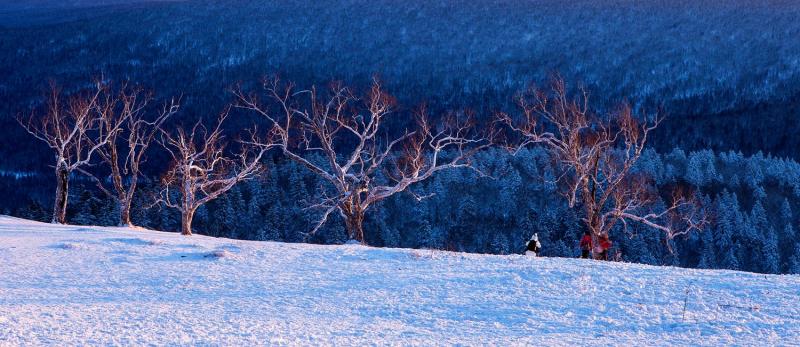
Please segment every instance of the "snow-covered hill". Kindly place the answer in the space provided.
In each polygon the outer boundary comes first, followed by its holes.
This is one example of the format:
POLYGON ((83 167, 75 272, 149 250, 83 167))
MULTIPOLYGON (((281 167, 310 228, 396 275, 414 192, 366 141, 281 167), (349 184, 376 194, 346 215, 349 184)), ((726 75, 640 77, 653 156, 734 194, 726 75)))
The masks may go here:
POLYGON ((0 216, 0 345, 139 345, 143 344, 216 345, 361 345, 365 344, 458 345, 791 345, 800 342, 800 276, 771 276, 729 271, 707 271, 566 259, 476 255, 422 250, 378 249, 354 245, 324 246, 231 240, 131 229, 50 225, 0 216))

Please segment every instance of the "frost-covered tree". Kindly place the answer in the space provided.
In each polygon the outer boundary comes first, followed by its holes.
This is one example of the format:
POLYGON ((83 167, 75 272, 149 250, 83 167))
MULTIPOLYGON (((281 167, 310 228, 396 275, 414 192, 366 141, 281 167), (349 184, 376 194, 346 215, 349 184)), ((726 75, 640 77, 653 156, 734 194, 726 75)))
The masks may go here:
POLYGON ((241 236, 242 226, 242 220, 248 217, 240 208, 245 205, 240 189, 239 191, 239 185, 235 185, 227 192, 216 199, 209 202, 209 208, 212 203, 215 207, 209 218, 216 222, 209 224, 206 228, 206 232, 210 235, 217 237, 223 237, 239 239, 246 238, 241 236))
MULTIPOLYGON (((759 199, 754 204, 748 220, 743 226, 741 236, 741 243, 747 246, 743 248, 742 264, 744 268, 753 271, 759 271, 764 269, 764 264, 771 262, 775 259, 767 260, 766 246, 767 240, 772 233, 774 237, 775 230, 771 228, 766 211, 759 199)), ((773 251, 777 251, 777 238, 775 243, 773 251)))
POLYGON ((800 242, 799 242, 795 245, 794 250, 794 254, 790 257, 789 268, 789 273, 796 274, 800 274, 800 242))
POLYGON ((712 269, 717 267, 716 255, 714 249, 714 243, 712 233, 707 230, 703 230, 701 240, 702 246, 700 255, 700 259, 697 266, 698 268, 707 269, 712 269))
POLYGON ((758 153, 751 157, 746 160, 745 169, 744 175, 746 184, 752 189, 756 189, 759 188, 765 176, 763 170, 764 166, 764 158, 762 153, 758 151, 758 153))
POLYGON ((101 118, 98 112, 98 101, 101 95, 108 89, 104 83, 97 81, 92 89, 76 93, 67 97, 63 96, 60 88, 53 83, 43 114, 39 117, 34 110, 27 119, 17 118, 18 123, 23 126, 27 132, 48 145, 50 149, 54 151, 56 185, 52 223, 66 224, 66 215, 69 191, 70 176, 75 171, 90 164, 93 155, 109 141, 109 136, 116 133, 124 120, 120 119, 108 127, 102 127, 100 122, 101 118))
POLYGON ((116 202, 119 213, 118 226, 133 226, 131 218, 131 205, 142 174, 142 168, 148 148, 166 120, 178 111, 178 104, 173 100, 153 117, 148 117, 146 109, 151 96, 140 89, 123 84, 116 91, 110 86, 103 91, 97 102, 98 123, 107 135, 105 144, 99 147, 96 152, 108 171, 108 179, 100 179, 91 171, 78 168, 78 170, 94 180, 99 190, 116 202))
POLYGON ((239 182, 251 179, 262 171, 261 159, 270 147, 269 142, 258 139, 254 132, 248 142, 241 141, 242 149, 236 156, 229 156, 225 151, 224 137, 221 127, 228 114, 227 110, 221 114, 215 127, 209 131, 200 120, 188 131, 181 127, 173 132, 162 130, 160 142, 169 153, 172 159, 171 166, 162 179, 163 187, 156 203, 178 210, 181 214, 181 231, 183 235, 192 235, 192 222, 198 208, 228 191, 239 182))
POLYGON ((740 245, 734 237, 742 234, 741 229, 745 227, 745 219, 740 211, 737 195, 732 193, 724 192, 718 201, 716 209, 717 215, 717 231, 715 241, 717 252, 718 265, 723 268, 732 269, 740 269, 739 253, 740 249, 740 245))
POLYGON ((669 179, 673 180, 684 177, 686 170, 687 158, 686 154, 682 149, 678 148, 673 148, 672 151, 665 156, 665 160, 668 164, 665 164, 665 171, 664 176, 669 179))
POLYGON ((784 198, 781 204, 780 213, 780 219, 781 223, 788 225, 792 224, 794 219, 792 210, 791 205, 788 199, 784 198))
POLYGON ((721 180, 716 169, 714 152, 708 150, 702 150, 704 151, 692 152, 689 157, 686 172, 686 181, 698 187, 721 180))
POLYGON ((761 265, 759 270, 762 272, 776 274, 780 272, 780 253, 778 247, 778 238, 774 229, 770 227, 766 232, 766 236, 761 257, 761 265))
POLYGON ((322 191, 313 208, 318 209, 322 216, 308 235, 315 234, 335 211, 343 218, 349 238, 366 243, 363 225, 366 212, 376 203, 406 190, 412 185, 426 180, 441 170, 472 167, 470 160, 474 153, 488 146, 490 141, 478 134, 471 119, 456 117, 437 126, 430 124, 427 112, 423 106, 417 113, 417 128, 396 137, 387 136, 384 127, 385 120, 395 111, 395 99, 385 92, 376 79, 364 97, 358 97, 351 89, 339 83, 332 83, 326 92, 313 87, 308 90, 296 90, 293 84, 283 84, 277 78, 264 82, 265 93, 273 105, 263 104, 255 94, 246 94, 240 90, 235 92, 238 99, 237 106, 263 116, 271 124, 276 143, 286 157, 302 165, 325 181, 330 191, 322 191), (381 170, 388 170, 388 182, 376 179, 381 170), (324 160, 317 162, 308 157, 312 153, 319 153, 324 160))
POLYGON ((651 132, 660 124, 662 118, 658 116, 649 123, 646 116, 635 115, 630 105, 622 104, 615 113, 598 115, 589 109, 588 94, 585 90, 579 98, 571 99, 567 94, 567 87, 563 80, 555 78, 549 90, 533 88, 517 95, 516 102, 523 113, 520 121, 505 113, 499 113, 499 121, 505 124, 521 141, 513 147, 520 148, 535 144, 544 146, 561 166, 561 173, 556 177, 570 208, 580 208, 583 212, 585 225, 595 239, 608 235, 617 224, 627 229, 629 223, 638 223, 660 231, 669 239, 701 228, 706 221, 703 211, 693 199, 692 194, 676 190, 669 205, 655 210, 655 203, 660 199, 652 178, 634 171, 634 166, 641 157, 651 132))
POLYGON ((71 218, 71 222, 80 225, 102 225, 99 220, 101 210, 104 206, 101 200, 95 196, 88 190, 82 190, 78 196, 76 205, 79 206, 71 218))

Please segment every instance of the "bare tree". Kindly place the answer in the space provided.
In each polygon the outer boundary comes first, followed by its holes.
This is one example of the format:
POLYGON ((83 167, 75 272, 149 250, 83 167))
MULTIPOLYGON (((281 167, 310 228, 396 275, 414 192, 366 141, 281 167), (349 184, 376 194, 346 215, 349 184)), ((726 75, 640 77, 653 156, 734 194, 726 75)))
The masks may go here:
POLYGON ((128 88, 127 84, 123 84, 116 92, 109 88, 100 96, 97 105, 100 125, 108 135, 105 145, 98 148, 96 152, 110 171, 110 182, 100 179, 90 172, 82 168, 77 169, 93 179, 99 189, 109 197, 115 200, 119 209, 119 226, 132 226, 130 214, 132 200, 138 184, 138 180, 141 174, 141 165, 145 159, 145 154, 162 125, 169 117, 177 112, 179 107, 174 100, 164 106, 158 115, 150 120, 145 116, 145 110, 151 99, 150 95, 137 88, 128 88), (111 188, 105 187, 110 183, 111 188))
POLYGON ((376 80, 364 97, 359 99, 349 88, 334 82, 325 94, 314 88, 296 91, 293 84, 283 84, 277 79, 265 80, 263 86, 271 104, 262 104, 256 94, 245 94, 239 89, 233 91, 238 99, 237 107, 253 111, 271 122, 275 143, 287 157, 301 164, 322 178, 331 186, 333 194, 323 196, 319 202, 309 207, 322 210, 322 216, 309 235, 315 233, 327 220, 331 213, 338 211, 343 218, 350 238, 365 244, 363 224, 366 211, 377 202, 407 189, 410 185, 424 180, 441 170, 456 168, 471 168, 470 156, 491 143, 488 137, 477 135, 472 120, 453 116, 436 130, 429 124, 426 110, 422 107, 417 113, 417 129, 396 137, 389 137, 382 128, 385 120, 392 112, 397 102, 384 91, 376 80), (320 153, 324 159, 322 164, 309 159, 309 154, 320 153), (387 172, 388 182, 380 182, 376 177, 380 170, 387 172))
POLYGON ((563 170, 557 179, 570 208, 577 206, 582 208, 586 227, 596 239, 602 236, 607 237, 612 228, 621 223, 627 232, 628 223, 635 222, 662 231, 668 239, 700 229, 706 220, 701 208, 687 191, 675 190, 667 207, 657 208, 655 203, 660 197, 653 180, 632 170, 644 150, 649 135, 662 121, 663 117, 636 116, 629 105, 624 104, 611 114, 598 115, 589 110, 587 93, 583 91, 579 98, 572 99, 568 97, 564 81, 556 77, 550 90, 532 88, 516 97, 516 101, 522 112, 522 119, 516 122, 509 114, 499 113, 499 120, 520 137, 521 141, 514 147, 518 149, 533 144, 543 145, 563 170))
POLYGON ((69 180, 73 171, 89 164, 93 154, 107 143, 110 135, 116 133, 123 120, 122 119, 106 128, 100 126, 100 118, 96 111, 99 97, 103 94, 107 87, 102 82, 96 82, 93 89, 63 98, 59 87, 52 83, 45 113, 39 117, 34 111, 27 119, 17 118, 18 122, 32 135, 47 144, 55 153, 55 173, 57 182, 52 222, 62 224, 66 223, 66 210, 68 198, 69 180))
POLYGON ((181 227, 183 235, 192 235, 192 220, 198 208, 228 191, 237 183, 252 178, 263 170, 260 160, 270 147, 269 142, 256 137, 256 131, 250 132, 250 139, 242 142, 242 150, 236 155, 226 155, 224 139, 221 127, 228 114, 227 110, 220 115, 215 128, 209 130, 199 120, 189 132, 180 127, 173 133, 161 130, 160 142, 172 157, 171 166, 162 179, 163 188, 156 202, 181 212, 181 227))

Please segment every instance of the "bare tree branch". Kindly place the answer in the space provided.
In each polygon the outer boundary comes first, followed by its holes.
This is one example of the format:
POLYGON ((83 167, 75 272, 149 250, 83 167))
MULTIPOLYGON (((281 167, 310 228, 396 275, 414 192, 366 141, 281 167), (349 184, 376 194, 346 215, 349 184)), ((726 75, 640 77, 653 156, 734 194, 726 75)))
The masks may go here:
POLYGON ((108 87, 104 82, 96 81, 93 89, 77 93, 66 98, 62 96, 61 90, 55 83, 51 83, 51 88, 44 113, 39 117, 34 110, 27 119, 18 116, 17 121, 28 133, 45 143, 54 151, 55 157, 56 188, 54 209, 52 223, 66 223, 66 212, 68 193, 69 178, 73 171, 77 170, 89 165, 94 154, 108 143, 109 139, 119 131, 120 122, 107 127, 101 126, 101 120, 99 104, 102 96, 108 92, 108 87))
POLYGON ((249 133, 250 139, 240 140, 241 151, 234 155, 228 155, 225 150, 225 142, 221 127, 230 112, 226 109, 219 117, 214 128, 208 130, 200 120, 188 132, 182 127, 173 132, 162 130, 159 142, 171 155, 172 163, 169 169, 162 177, 163 188, 156 203, 181 211, 182 217, 182 234, 192 235, 191 225, 195 212, 199 207, 229 191, 237 183, 251 179, 263 171, 262 157, 272 146, 268 141, 257 137, 255 130, 249 133))
POLYGON ((690 194, 674 194, 670 206, 660 211, 651 210, 658 198, 654 183, 649 178, 631 173, 632 169, 643 153, 650 133, 658 127, 664 117, 657 115, 652 119, 645 116, 635 116, 630 105, 624 104, 609 115, 596 115, 588 107, 588 94, 584 89, 578 98, 569 99, 564 81, 556 76, 549 90, 533 88, 517 95, 516 101, 521 111, 521 119, 517 120, 505 113, 498 113, 498 121, 521 139, 511 148, 515 151, 533 144, 543 145, 558 163, 563 171, 557 180, 570 207, 581 206, 584 212, 584 223, 595 239, 602 237, 607 238, 610 231, 620 222, 626 229, 629 222, 634 222, 662 231, 669 239, 701 228, 706 221, 701 208, 690 194))
POLYGON ((262 103, 256 94, 247 94, 238 88, 233 91, 237 100, 236 107, 252 111, 268 120, 273 128, 275 143, 289 159, 296 161, 328 182, 337 194, 313 206, 325 211, 312 233, 319 229, 333 211, 338 210, 344 218, 349 237, 365 243, 362 224, 366 210, 375 203, 405 190, 411 185, 429 178, 438 171, 454 168, 474 168, 469 159, 477 152, 491 144, 490 135, 477 134, 472 117, 453 117, 434 130, 429 123, 427 112, 423 107, 417 114, 417 128, 393 138, 384 133, 382 125, 395 111, 396 100, 384 91, 378 80, 374 80, 369 90, 360 98, 351 89, 334 82, 323 92, 315 88, 297 91, 292 83, 283 84, 276 78, 263 81, 265 93, 270 103, 262 103), (391 182, 378 183, 375 176, 383 169, 389 169, 391 182), (309 153, 322 153, 326 164, 313 163, 306 158, 309 153))
POLYGON ((97 105, 100 127, 104 129, 108 135, 105 145, 98 148, 97 153, 109 170, 110 183, 99 179, 92 173, 85 170, 79 170, 91 178, 105 194, 116 201, 119 207, 119 225, 124 226, 132 225, 130 214, 131 205, 141 172, 141 165, 145 159, 145 154, 156 135, 160 132, 162 124, 179 110, 179 103, 174 99, 164 105, 159 113, 151 119, 147 119, 145 110, 152 98, 151 94, 145 93, 139 88, 131 88, 124 82, 117 90, 106 89, 101 96, 97 105), (106 188, 105 184, 110 184, 111 188, 106 188))

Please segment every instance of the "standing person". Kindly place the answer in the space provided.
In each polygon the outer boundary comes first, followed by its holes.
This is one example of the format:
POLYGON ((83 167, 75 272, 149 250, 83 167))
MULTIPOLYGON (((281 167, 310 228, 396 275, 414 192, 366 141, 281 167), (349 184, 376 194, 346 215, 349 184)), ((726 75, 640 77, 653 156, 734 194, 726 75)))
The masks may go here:
POLYGON ((608 252, 611 247, 612 243, 609 239, 607 234, 598 236, 598 244, 595 250, 597 254, 597 258, 595 259, 602 260, 608 260, 608 252))
POLYGON ((541 249, 541 245, 538 239, 538 233, 535 233, 529 241, 527 245, 526 255, 535 256, 533 257, 538 256, 539 253, 541 249))
POLYGON ((585 230, 583 236, 580 241, 579 245, 581 250, 581 258, 585 259, 589 259, 591 254, 592 246, 592 238, 589 231, 585 230))

